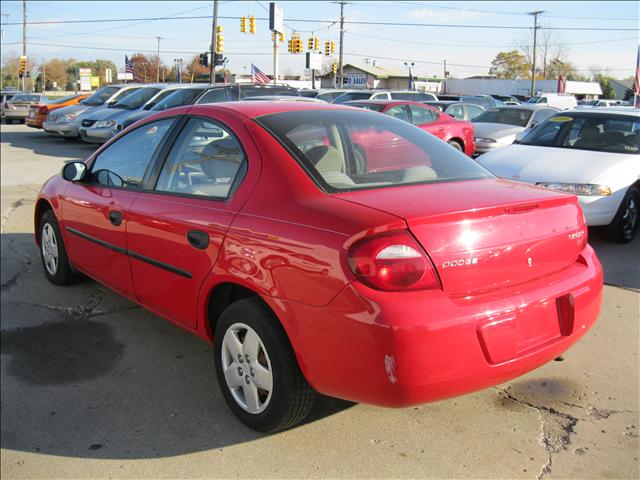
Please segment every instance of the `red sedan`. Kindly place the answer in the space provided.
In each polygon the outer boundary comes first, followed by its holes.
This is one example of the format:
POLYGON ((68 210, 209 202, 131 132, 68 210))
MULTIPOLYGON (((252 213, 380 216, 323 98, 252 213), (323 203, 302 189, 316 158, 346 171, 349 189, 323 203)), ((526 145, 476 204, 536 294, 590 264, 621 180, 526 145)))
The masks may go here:
POLYGON ((364 108, 386 114, 413 124, 439 138, 458 150, 470 156, 474 153, 475 148, 473 123, 458 120, 434 108, 418 102, 389 100, 366 100, 364 101, 351 101, 343 104, 356 107, 364 108))
POLYGON ((36 241, 40 248, 44 273, 53 284, 66 285, 83 273, 213 344, 218 383, 231 410, 246 424, 261 431, 281 430, 300 422, 310 410, 316 393, 395 408, 437 400, 498 384, 545 364, 565 351, 591 327, 600 312, 602 269, 587 240, 587 229, 575 196, 497 178, 473 161, 423 131, 391 117, 348 107, 292 102, 238 102, 175 108, 146 118, 115 136, 85 161, 66 164, 61 175, 48 180, 38 196, 35 211, 36 241), (392 156, 387 139, 394 138, 392 156))

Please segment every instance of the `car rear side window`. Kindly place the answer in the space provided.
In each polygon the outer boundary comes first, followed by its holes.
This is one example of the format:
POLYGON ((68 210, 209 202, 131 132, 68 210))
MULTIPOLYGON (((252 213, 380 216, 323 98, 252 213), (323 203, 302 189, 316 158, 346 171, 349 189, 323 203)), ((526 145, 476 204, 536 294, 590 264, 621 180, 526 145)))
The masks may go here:
POLYGON ((414 105, 409 106, 411 112, 412 118, 412 123, 416 125, 428 123, 432 122, 438 119, 438 114, 434 111, 428 108, 414 105))
POLYGON ((98 184, 122 187, 141 188, 145 173, 159 145, 175 119, 169 118, 146 124, 136 129, 117 140, 109 146, 96 157, 91 169, 91 181, 98 184))
POLYGON ((494 177, 490 173, 465 155, 450 148, 444 142, 406 122, 372 112, 345 110, 301 110, 263 116, 254 120, 279 140, 316 183, 328 192, 362 189, 369 189, 410 184, 468 180, 494 177))
POLYGON ((245 155, 238 140, 228 129, 210 120, 198 118, 191 118, 187 124, 173 146, 164 165, 155 190, 160 191, 225 199, 229 197, 236 179, 244 169, 245 155))
POLYGON ((196 102, 197 104, 216 103, 228 101, 227 100, 226 92, 224 88, 220 88, 218 89, 214 89, 207 92, 196 102))

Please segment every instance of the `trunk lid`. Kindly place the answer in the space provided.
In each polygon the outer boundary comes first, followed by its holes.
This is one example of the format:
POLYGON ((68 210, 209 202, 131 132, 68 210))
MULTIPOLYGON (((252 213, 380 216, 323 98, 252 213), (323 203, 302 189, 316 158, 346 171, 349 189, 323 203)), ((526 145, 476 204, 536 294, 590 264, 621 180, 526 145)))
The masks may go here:
POLYGON ((444 290, 451 295, 460 296, 480 293, 523 283, 554 273, 576 262, 586 242, 587 233, 582 214, 576 197, 519 183, 502 180, 476 180, 470 181, 408 186, 347 192, 335 195, 344 200, 364 205, 393 214, 404 219, 412 233, 429 254, 440 276, 444 290))

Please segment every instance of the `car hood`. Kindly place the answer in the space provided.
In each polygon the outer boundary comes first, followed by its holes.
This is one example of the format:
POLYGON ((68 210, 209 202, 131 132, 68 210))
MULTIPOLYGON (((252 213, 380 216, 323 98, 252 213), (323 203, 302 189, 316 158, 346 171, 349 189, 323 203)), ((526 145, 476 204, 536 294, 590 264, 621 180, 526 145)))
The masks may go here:
POLYGON ((105 108, 96 109, 91 111, 90 114, 85 115, 84 118, 92 120, 97 121, 108 119, 111 119, 120 114, 124 112, 131 113, 131 111, 117 108, 111 108, 103 107, 105 108))
POLYGON ((55 109, 56 115, 76 114, 77 115, 93 107, 92 106, 84 105, 79 103, 77 104, 63 107, 55 109))
POLYGON ((589 183, 607 174, 612 169, 619 168, 628 162, 636 161, 639 155, 606 152, 525 145, 515 144, 484 154, 475 160, 496 175, 505 178, 534 183, 543 181, 548 182, 589 183))
POLYGON ((473 124, 476 137, 485 137, 492 138, 499 141, 509 139, 513 140, 517 134, 524 130, 526 127, 521 127, 496 123, 473 122, 473 124))

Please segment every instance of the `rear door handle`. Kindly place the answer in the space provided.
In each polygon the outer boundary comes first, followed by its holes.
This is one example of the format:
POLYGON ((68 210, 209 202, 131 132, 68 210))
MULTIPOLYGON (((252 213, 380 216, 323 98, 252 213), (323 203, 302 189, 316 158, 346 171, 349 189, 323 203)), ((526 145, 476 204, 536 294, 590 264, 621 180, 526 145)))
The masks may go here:
POLYGON ((122 213, 119 211, 115 210, 111 210, 109 213, 109 219, 111 223, 115 226, 120 226, 122 222, 122 213))
POLYGON ((209 244, 209 235, 205 232, 197 230, 192 230, 187 233, 187 238, 190 244, 194 247, 200 249, 206 249, 209 244))

